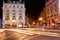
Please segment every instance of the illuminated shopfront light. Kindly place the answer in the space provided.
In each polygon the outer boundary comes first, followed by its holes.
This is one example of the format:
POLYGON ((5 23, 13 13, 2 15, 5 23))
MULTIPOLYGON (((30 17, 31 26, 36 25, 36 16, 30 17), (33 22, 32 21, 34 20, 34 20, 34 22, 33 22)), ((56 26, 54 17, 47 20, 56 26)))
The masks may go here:
POLYGON ((17 20, 12 20, 12 22, 15 22, 17 20))
POLYGON ((53 22, 51 25, 55 25, 53 22))
POLYGON ((21 23, 19 26, 18 24, 18 27, 22 27, 21 23))
POLYGON ((58 18, 56 18, 55 20, 57 23, 58 19, 58 18))
POLYGON ((5 24, 8 24, 8 22, 5 22, 5 24))

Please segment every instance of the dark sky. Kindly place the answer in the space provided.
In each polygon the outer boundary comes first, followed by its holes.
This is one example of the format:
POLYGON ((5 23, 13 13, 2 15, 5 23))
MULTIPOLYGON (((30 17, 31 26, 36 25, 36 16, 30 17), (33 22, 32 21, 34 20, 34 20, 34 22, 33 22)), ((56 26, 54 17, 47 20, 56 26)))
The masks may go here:
MULTIPOLYGON (((44 7, 45 5, 45 0, 22 0, 25 1, 26 13, 27 14, 32 15, 30 16, 34 17, 35 20, 40 14, 40 13, 44 7)), ((1 7, 0 9, 0 18, 2 18, 1 7)), ((2 1, 0 0, 0 7, 2 5, 2 1)), ((14 0, 17 1, 19 0, 14 0)))

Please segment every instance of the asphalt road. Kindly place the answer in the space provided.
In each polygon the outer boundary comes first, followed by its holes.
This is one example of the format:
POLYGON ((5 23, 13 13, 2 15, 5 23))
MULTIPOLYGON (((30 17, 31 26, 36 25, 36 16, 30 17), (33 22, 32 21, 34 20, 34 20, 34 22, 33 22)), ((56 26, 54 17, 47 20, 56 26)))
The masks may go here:
POLYGON ((4 32, 0 33, 1 37, 0 35, 0 40, 24 40, 31 37, 35 36, 37 35, 28 35, 20 33, 15 32, 13 31, 5 30, 4 32))
POLYGON ((24 39, 33 40, 60 40, 60 37, 49 36, 43 35, 31 35, 33 36, 24 34, 21 33, 18 33, 13 31, 6 30, 1 33, 0 34, 0 40, 26 40, 24 39))
POLYGON ((48 36, 42 35, 34 38, 28 39, 31 40, 60 40, 60 38, 56 37, 48 36))

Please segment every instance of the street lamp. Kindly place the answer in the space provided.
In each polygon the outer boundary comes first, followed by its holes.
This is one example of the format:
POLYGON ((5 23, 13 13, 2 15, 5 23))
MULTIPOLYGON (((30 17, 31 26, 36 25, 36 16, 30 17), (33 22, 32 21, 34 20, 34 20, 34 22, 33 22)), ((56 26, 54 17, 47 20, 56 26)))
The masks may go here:
POLYGON ((32 23, 35 24, 35 22, 32 23))
POLYGON ((42 17, 37 20, 41 21, 43 20, 43 19, 42 17))
POLYGON ((33 21, 32 23, 32 27, 34 27, 35 26, 35 22, 33 21))
POLYGON ((43 20, 43 18, 41 17, 37 20, 39 20, 39 24, 40 26, 40 22, 44 21, 43 20))

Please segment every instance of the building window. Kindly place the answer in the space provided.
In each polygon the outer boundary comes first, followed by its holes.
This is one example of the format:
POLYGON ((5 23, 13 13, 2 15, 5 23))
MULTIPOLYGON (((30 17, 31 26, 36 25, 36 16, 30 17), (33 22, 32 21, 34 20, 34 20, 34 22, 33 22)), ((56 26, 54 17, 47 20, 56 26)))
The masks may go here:
POLYGON ((56 3, 55 6, 55 11, 56 13, 58 8, 56 7, 58 7, 56 3))
POLYGON ((5 20, 9 20, 10 19, 8 14, 7 16, 6 14, 6 16, 5 20))
POLYGON ((20 7, 23 8, 23 6, 20 7))
POLYGON ((8 7, 11 8, 11 6, 8 7))
POLYGON ((6 11, 9 12, 9 10, 6 11))
POLYGON ((53 17, 53 15, 49 16, 52 17, 53 17))
POLYGON ((13 13, 13 15, 16 15, 16 13, 13 13))
POLYGON ((51 10, 51 15, 52 13, 52 8, 51 10))
POLYGON ((14 13, 16 10, 13 10, 14 13))
POLYGON ((49 9, 47 10, 48 12, 48 16, 49 14, 49 9))
POLYGON ((22 12, 22 10, 19 10, 19 12, 22 12))
POLYGON ((9 15, 9 13, 6 13, 6 15, 9 15))
POLYGON ((51 11, 50 9, 51 13, 52 15, 52 9, 53 9, 51 5, 51 11))
POLYGON ((54 16, 58 16, 58 12, 57 14, 54 14, 54 16))
POLYGON ((13 15, 12 20, 15 20, 16 18, 16 16, 14 16, 13 15))
POLYGON ((16 7, 19 8, 19 6, 16 7))
POLYGON ((18 19, 22 19, 22 15, 21 17, 20 15, 18 19))
POLYGON ((15 8, 15 5, 12 7, 15 8))
POLYGON ((22 15, 22 13, 19 13, 19 15, 22 15))
POLYGON ((7 7, 7 5, 4 6, 7 7))
POLYGON ((6 15, 5 18, 6 16, 5 20, 9 20, 9 13, 6 13, 6 15))

